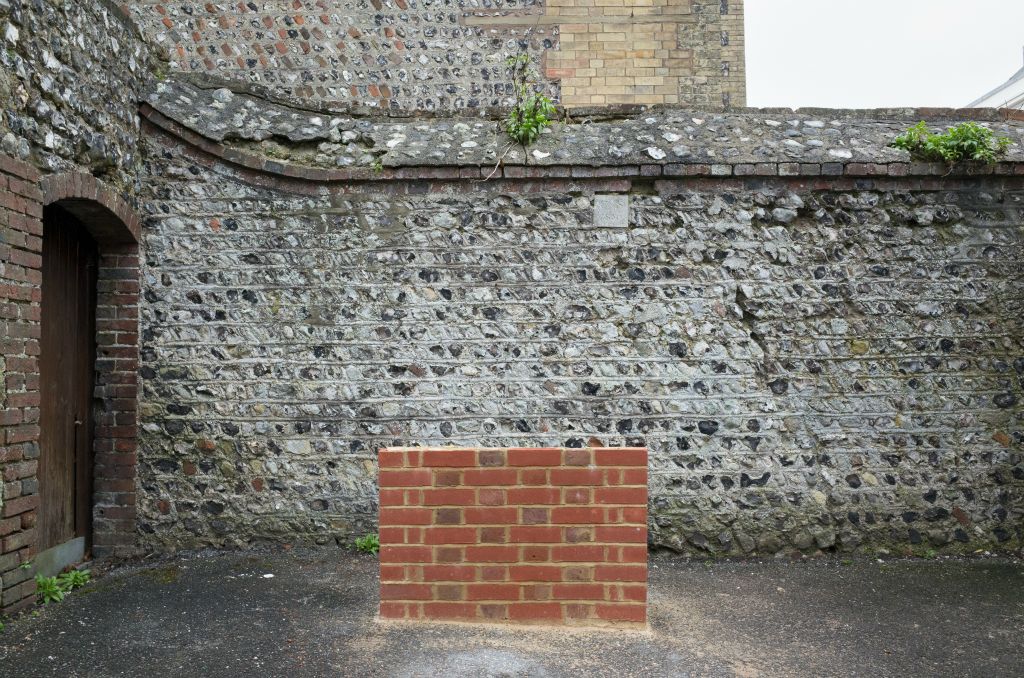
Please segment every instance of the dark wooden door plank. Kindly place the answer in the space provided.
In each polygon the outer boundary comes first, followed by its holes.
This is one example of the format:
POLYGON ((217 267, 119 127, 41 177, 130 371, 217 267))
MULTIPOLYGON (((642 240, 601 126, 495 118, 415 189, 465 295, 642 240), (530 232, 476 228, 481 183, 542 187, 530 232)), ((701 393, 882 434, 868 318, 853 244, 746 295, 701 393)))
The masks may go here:
POLYGON ((78 536, 88 536, 91 510, 91 409, 95 355, 95 305, 97 254, 95 245, 82 225, 60 209, 48 209, 44 223, 43 266, 40 362, 41 426, 39 472, 40 492, 39 527, 39 549, 44 550, 78 536))

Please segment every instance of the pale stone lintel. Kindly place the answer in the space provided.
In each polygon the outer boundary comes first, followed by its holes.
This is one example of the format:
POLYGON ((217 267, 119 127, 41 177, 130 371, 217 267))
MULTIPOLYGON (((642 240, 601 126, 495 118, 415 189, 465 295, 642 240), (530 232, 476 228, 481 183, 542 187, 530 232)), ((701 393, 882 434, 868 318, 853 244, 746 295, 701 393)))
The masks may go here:
POLYGON ((474 15, 462 17, 462 23, 467 26, 521 26, 575 24, 596 24, 600 25, 621 24, 693 23, 697 20, 693 14, 683 13, 630 16, 606 15, 575 16, 571 15, 549 15, 487 16, 474 15))

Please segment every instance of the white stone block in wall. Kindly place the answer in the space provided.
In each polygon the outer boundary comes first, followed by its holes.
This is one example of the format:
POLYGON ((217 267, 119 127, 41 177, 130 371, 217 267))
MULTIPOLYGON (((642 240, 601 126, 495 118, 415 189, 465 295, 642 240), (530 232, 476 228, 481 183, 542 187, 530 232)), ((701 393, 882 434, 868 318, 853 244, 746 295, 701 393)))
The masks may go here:
POLYGON ((595 196, 594 209, 594 223, 596 227, 619 228, 628 228, 629 216, 629 196, 618 194, 600 194, 595 196))

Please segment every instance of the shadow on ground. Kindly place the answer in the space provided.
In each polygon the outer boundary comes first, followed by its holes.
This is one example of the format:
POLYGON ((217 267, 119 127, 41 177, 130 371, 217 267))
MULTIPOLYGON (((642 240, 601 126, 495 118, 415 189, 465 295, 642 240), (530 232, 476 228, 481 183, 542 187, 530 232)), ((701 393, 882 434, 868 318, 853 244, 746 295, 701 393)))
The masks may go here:
POLYGON ((708 565, 661 556, 651 558, 651 632, 514 629, 452 625, 385 625, 374 621, 377 599, 376 559, 340 551, 243 554, 201 554, 109 573, 67 599, 12 622, 0 636, 0 676, 37 677, 178 676, 182 677, 291 676, 617 676, 1024 676, 1024 562, 1013 560, 870 561, 727 562, 708 565))

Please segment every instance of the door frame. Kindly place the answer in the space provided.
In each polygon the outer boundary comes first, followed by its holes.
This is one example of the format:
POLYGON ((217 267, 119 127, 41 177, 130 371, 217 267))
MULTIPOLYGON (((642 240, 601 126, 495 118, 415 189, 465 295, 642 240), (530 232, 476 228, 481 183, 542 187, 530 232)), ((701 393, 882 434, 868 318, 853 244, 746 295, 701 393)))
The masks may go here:
POLYGON ((87 173, 46 176, 41 183, 44 206, 56 205, 76 218, 97 244, 99 255, 96 290, 95 350, 92 422, 93 430, 91 519, 92 555, 98 558, 135 555, 136 508, 137 414, 139 345, 138 308, 140 289, 139 245, 141 233, 141 219, 135 210, 114 189, 87 173))
POLYGON ((39 560, 57 560, 56 567, 73 553, 86 553, 92 544, 93 476, 93 410, 96 379, 96 320, 99 246, 81 222, 57 203, 43 208, 42 298, 40 312, 40 448, 38 473, 40 500, 38 524, 40 547, 66 556, 45 559, 41 553, 39 560), (81 547, 70 549, 67 543, 81 539, 81 547), (47 505, 56 502, 67 502, 63 507, 47 505), (53 397, 59 405, 47 401, 53 397), (69 385, 73 392, 64 393, 69 385))

